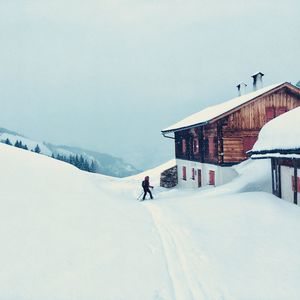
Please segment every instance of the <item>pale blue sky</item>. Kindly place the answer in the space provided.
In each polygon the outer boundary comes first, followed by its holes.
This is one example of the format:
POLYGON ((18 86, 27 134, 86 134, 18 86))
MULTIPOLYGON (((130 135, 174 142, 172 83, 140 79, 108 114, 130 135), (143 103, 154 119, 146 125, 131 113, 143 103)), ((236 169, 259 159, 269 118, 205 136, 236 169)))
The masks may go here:
POLYGON ((120 1, 72 0, 1 0, 0 5, 0 85, 1 127, 6 127, 37 139, 83 147, 120 156, 140 167, 147 167, 171 157, 173 153, 172 141, 161 138, 160 130, 209 105, 221 102, 237 94, 235 85, 242 80, 251 85, 251 75, 259 70, 265 73, 264 81, 266 85, 282 81, 297 82, 300 78, 300 38, 299 1, 242 1, 232 0, 226 1, 126 0, 120 1))

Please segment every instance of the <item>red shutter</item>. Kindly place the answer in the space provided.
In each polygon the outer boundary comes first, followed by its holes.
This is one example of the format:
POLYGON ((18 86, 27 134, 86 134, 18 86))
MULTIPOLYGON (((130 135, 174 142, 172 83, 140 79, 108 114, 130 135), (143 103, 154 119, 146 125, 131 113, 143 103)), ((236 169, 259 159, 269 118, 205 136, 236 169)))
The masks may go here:
POLYGON ((186 180, 186 168, 184 165, 182 168, 183 178, 183 180, 186 180))
POLYGON ((184 138, 182 141, 182 151, 185 155, 186 151, 186 141, 184 138))
POLYGON ((286 112, 287 110, 287 108, 285 107, 280 107, 276 108, 276 116, 278 116, 286 112))
POLYGON ((295 177, 293 176, 291 176, 292 184, 292 190, 294 193, 295 189, 295 177))
POLYGON ((274 118, 275 116, 275 109, 272 107, 266 107, 266 122, 268 122, 274 118))
MULTIPOLYGON (((295 177, 293 176, 291 176, 292 184, 292 191, 295 192, 295 177)), ((299 192, 300 194, 300 179, 298 176, 297 178, 297 192, 299 192)))
POLYGON ((210 170, 209 173, 209 184, 211 185, 215 185, 215 171, 210 170))
POLYGON ((257 139, 256 137, 244 137, 243 140, 243 148, 245 153, 253 148, 254 145, 257 139))

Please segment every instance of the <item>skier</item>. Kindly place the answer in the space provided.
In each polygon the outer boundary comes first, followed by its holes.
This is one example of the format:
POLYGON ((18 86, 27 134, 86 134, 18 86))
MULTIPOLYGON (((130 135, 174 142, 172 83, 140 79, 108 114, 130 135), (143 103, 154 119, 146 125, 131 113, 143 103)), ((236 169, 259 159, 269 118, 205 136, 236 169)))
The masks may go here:
POLYGON ((145 198, 148 192, 150 194, 150 198, 153 199, 152 193, 151 192, 149 188, 152 188, 153 190, 153 186, 151 186, 149 180, 149 176, 146 176, 143 182, 142 181, 142 186, 144 191, 144 195, 142 201, 146 199, 145 198))

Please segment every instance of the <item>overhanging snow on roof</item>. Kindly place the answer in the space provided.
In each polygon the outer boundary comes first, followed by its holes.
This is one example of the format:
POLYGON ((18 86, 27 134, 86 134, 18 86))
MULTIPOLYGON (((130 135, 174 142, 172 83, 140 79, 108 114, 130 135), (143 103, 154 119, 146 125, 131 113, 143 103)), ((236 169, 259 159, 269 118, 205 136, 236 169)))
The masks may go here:
POLYGON ((230 100, 217 105, 211 106, 204 109, 166 128, 162 130, 162 133, 174 132, 180 130, 186 129, 200 125, 205 124, 214 119, 226 113, 228 113, 232 110, 268 92, 281 86, 285 84, 284 82, 275 84, 241 96, 234 98, 230 100))

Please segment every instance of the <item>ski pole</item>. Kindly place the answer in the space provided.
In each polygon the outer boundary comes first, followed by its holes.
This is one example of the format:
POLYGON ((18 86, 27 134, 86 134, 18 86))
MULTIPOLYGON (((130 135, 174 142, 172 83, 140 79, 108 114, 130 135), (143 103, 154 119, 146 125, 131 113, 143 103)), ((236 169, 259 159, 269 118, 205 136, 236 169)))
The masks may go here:
POLYGON ((145 192, 142 192, 137 198, 137 200, 140 200, 140 198, 143 194, 145 192))

